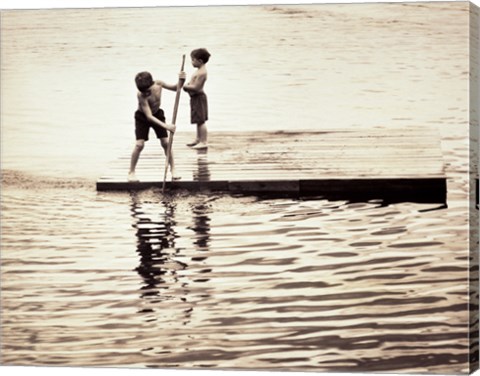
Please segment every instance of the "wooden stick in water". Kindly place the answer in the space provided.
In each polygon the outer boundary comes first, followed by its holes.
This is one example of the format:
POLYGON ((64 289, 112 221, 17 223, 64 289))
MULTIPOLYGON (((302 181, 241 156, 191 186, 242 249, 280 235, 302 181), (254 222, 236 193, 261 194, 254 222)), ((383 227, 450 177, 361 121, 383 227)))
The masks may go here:
MULTIPOLYGON (((163 183, 162 188, 162 193, 165 193, 166 180, 169 164, 171 153, 173 141, 174 133, 170 133, 169 137, 169 141, 167 149, 167 153, 165 167, 163 183)), ((182 87, 185 81, 179 78, 176 94, 173 113, 172 118, 172 124, 175 125, 176 121, 179 104, 180 96, 182 87)), ((185 53, 182 57, 181 71, 182 73, 184 69, 185 59, 185 53)))

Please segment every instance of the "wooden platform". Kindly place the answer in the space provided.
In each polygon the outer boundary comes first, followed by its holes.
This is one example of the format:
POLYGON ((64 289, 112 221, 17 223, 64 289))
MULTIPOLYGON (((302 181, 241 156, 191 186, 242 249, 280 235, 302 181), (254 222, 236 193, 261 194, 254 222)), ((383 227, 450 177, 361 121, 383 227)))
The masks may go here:
MULTIPOLYGON (((439 136, 437 132, 428 128, 388 129, 375 128, 371 129, 293 132, 210 132, 208 150, 196 151, 184 145, 194 138, 194 134, 179 131, 175 134, 173 147, 177 172, 183 179, 170 183, 170 172, 167 179, 167 189, 216 190, 249 194, 281 194, 301 196, 322 196, 327 198, 368 199, 378 198, 390 201, 446 202, 446 182, 439 136)), ((158 141, 151 138, 146 144, 137 167, 137 176, 141 181, 136 183, 126 182, 131 150, 125 150, 125 154, 111 164, 107 173, 97 181, 97 190, 135 190, 162 186, 165 159, 158 141)))

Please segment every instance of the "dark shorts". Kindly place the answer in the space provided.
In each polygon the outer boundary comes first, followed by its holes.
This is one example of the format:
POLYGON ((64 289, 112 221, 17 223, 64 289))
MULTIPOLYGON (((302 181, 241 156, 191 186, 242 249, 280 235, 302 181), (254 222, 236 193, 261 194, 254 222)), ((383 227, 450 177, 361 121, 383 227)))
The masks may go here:
MULTIPOLYGON (((144 113, 138 110, 135 113, 135 131, 136 139, 138 140, 142 139, 146 141, 148 140, 149 133, 150 127, 153 128, 158 139, 168 137, 168 134, 166 129, 154 123, 149 122, 144 113)), ((159 109, 153 116, 161 121, 166 122, 163 109, 159 109)))
POLYGON ((208 107, 207 96, 203 93, 199 94, 190 97, 191 116, 191 124, 203 124, 208 118, 208 107))

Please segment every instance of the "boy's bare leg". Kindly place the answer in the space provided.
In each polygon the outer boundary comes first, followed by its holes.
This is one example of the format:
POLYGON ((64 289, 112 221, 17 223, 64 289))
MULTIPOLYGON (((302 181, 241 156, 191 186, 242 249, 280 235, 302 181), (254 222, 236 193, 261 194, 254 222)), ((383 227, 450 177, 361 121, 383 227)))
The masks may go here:
POLYGON ((208 134, 206 125, 207 124, 204 123, 197 125, 197 133, 199 142, 195 145, 194 144, 193 149, 204 149, 208 147, 207 138, 208 134))
MULTIPOLYGON (((168 162, 170 167, 171 172, 172 180, 178 180, 181 178, 178 176, 176 176, 175 171, 175 166, 173 153, 173 149, 172 148, 168 162)), ((168 151, 168 147, 169 141, 168 143, 168 138, 162 138, 161 140, 160 138, 161 145, 164 150, 165 155, 167 158, 168 151)))
POLYGON ((190 147, 194 147, 196 145, 200 142, 198 128, 197 126, 196 138, 191 142, 186 144, 186 146, 190 147))
POLYGON ((137 140, 134 148, 131 155, 130 170, 129 169, 128 180, 131 181, 138 181, 138 180, 135 175, 135 172, 136 166, 138 162, 141 151, 143 150, 145 141, 143 140, 137 140))

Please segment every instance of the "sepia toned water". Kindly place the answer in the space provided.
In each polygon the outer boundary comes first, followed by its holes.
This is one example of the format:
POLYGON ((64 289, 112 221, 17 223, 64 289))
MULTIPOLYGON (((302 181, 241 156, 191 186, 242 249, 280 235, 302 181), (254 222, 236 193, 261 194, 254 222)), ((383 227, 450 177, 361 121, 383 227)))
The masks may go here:
MULTIPOLYGON (((471 262, 468 250, 468 167, 469 143, 467 3, 427 3, 421 4, 392 4, 43 11, 4 12, 1 19, 2 71, 1 151, 2 155, 1 249, 2 363, 12 365, 111 366, 366 372, 468 373, 469 334, 468 283, 471 262), (439 130, 448 180, 448 209, 435 204, 329 201, 320 199, 264 198, 205 193, 171 192, 165 195, 155 189, 138 192, 95 192, 95 179, 105 170, 107 162, 133 147, 134 74, 149 69, 156 78, 175 83, 182 54, 203 46, 212 52, 206 89, 210 103, 209 137, 223 130, 256 130, 431 126, 439 130)), ((183 95, 177 120, 178 132, 190 131, 188 101, 183 95)), ((168 116, 174 96, 165 92, 163 106, 168 116)))

